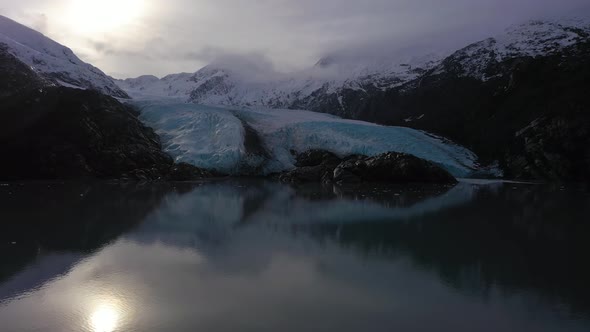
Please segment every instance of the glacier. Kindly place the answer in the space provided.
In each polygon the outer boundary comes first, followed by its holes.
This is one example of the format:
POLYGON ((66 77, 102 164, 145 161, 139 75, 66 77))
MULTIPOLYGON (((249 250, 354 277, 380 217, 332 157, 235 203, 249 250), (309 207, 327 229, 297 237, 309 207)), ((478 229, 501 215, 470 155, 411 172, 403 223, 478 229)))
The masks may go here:
POLYGON ((156 130, 162 140, 164 150, 179 162, 185 162, 202 168, 215 170, 227 173, 239 173, 239 165, 246 152, 244 144, 244 129, 241 121, 229 111, 212 107, 204 107, 192 104, 156 102, 138 102, 142 110, 140 118, 143 122, 156 130))
POLYGON ((294 153, 299 153, 312 149, 322 149, 330 151, 342 157, 354 154, 372 156, 391 151, 407 153, 436 163, 457 177, 468 177, 478 171, 477 156, 469 150, 440 137, 425 132, 403 127, 389 127, 361 121, 343 119, 336 116, 308 111, 253 108, 243 108, 239 109, 184 103, 171 99, 144 99, 131 102, 141 110, 140 119, 147 125, 153 128, 161 137, 164 150, 178 162, 185 162, 202 168, 235 175, 247 173, 254 169, 259 173, 264 175, 293 169, 295 161, 294 153), (253 153, 246 142, 246 127, 253 128, 266 154, 253 153))

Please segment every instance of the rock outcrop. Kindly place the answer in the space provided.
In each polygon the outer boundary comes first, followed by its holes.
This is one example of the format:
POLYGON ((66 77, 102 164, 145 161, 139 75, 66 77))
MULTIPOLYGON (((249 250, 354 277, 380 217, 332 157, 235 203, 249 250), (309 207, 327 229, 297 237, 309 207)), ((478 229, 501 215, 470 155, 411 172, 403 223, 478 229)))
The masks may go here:
POLYGON ((51 83, 41 77, 28 66, 20 61, 14 56, 8 52, 8 47, 0 42, 0 73, 3 77, 0 77, 0 98, 4 98, 15 94, 21 92, 29 91, 43 88, 51 85, 51 83))
POLYGON ((297 183, 316 182, 345 184, 367 182, 374 182, 396 184, 419 183, 454 184, 458 181, 445 170, 431 162, 407 154, 391 152, 372 157, 362 156, 352 156, 342 159, 327 151, 317 150, 310 150, 297 156, 296 169, 279 175, 279 179, 284 182, 297 183))
POLYGON ((331 182, 333 178, 333 172, 340 162, 341 163, 342 159, 330 152, 322 150, 309 150, 296 156, 295 169, 284 173, 279 176, 280 181, 292 183, 321 182, 331 182))
POLYGON ((408 183, 423 183, 454 184, 458 181, 449 173, 435 164, 408 154, 391 152, 372 157, 355 157, 343 162, 336 167, 333 173, 333 182, 343 183, 373 182, 403 184, 408 183))

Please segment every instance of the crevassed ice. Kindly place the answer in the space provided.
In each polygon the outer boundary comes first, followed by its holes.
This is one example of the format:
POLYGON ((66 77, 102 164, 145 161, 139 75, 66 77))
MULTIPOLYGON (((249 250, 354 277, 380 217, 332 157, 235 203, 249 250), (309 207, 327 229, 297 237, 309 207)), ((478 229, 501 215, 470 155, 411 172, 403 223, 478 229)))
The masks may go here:
POLYGON ((244 142, 244 129, 240 120, 227 110, 205 107, 189 104, 182 104, 159 102, 141 102, 137 104, 142 108, 141 120, 154 129, 161 137, 164 151, 171 155, 178 162, 185 162, 202 168, 213 169, 227 173, 237 173, 239 164, 245 153, 244 142))
POLYGON ((172 155, 176 160, 190 163, 196 166, 235 174, 240 172, 243 165, 252 164, 248 159, 253 157, 248 154, 245 147, 243 122, 255 129, 270 157, 261 164, 260 172, 267 173, 293 169, 295 160, 291 151, 302 152, 311 149, 325 149, 342 156, 357 154, 372 156, 391 151, 408 153, 433 162, 443 167, 457 177, 468 177, 476 168, 476 156, 469 150, 424 132, 408 128, 382 126, 361 121, 347 120, 330 115, 306 111, 282 110, 243 109, 239 110, 163 101, 142 101, 137 103, 142 110, 141 119, 161 135, 165 151, 172 155))

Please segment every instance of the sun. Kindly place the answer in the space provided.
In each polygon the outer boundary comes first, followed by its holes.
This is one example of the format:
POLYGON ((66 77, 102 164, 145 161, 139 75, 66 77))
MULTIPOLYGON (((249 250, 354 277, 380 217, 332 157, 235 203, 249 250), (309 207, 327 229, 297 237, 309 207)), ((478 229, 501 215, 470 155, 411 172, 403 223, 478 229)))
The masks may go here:
POLYGON ((104 33, 117 30, 134 23, 145 14, 146 4, 146 0, 70 0, 67 6, 65 21, 76 31, 83 33, 104 33))

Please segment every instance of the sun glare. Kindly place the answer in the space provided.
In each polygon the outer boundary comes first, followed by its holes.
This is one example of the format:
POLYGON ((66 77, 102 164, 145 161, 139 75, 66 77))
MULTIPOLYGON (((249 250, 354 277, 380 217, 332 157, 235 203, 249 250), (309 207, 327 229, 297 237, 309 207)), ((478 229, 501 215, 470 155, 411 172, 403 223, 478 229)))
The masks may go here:
POLYGON ((141 17, 145 12, 146 7, 145 0, 70 0, 66 11, 67 13, 65 19, 72 29, 84 33, 97 33, 113 31, 133 23, 141 17))
POLYGON ((92 332, 113 332, 117 327, 119 318, 119 314, 116 308, 112 306, 108 306, 104 305, 97 308, 92 314, 90 318, 90 325, 92 329, 92 332))

